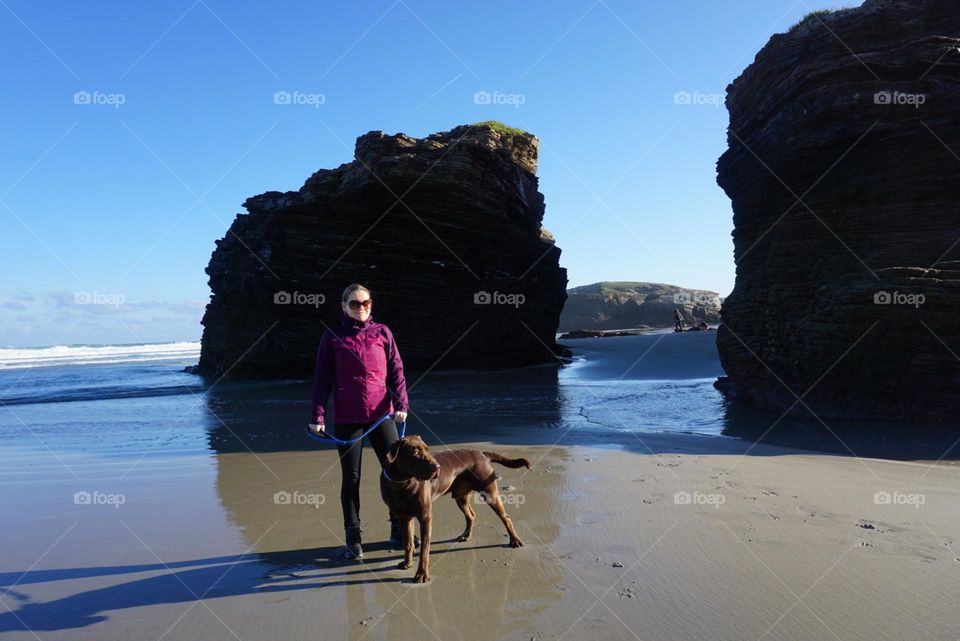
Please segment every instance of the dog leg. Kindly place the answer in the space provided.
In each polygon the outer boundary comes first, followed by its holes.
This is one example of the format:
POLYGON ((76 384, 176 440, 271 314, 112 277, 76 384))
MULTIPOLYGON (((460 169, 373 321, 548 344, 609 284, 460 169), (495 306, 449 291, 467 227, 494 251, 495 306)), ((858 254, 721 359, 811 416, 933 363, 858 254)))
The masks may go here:
POLYGON ((456 540, 459 542, 466 542, 470 540, 476 517, 476 514, 471 505, 471 500, 473 493, 472 491, 463 495, 454 497, 458 506, 465 516, 465 530, 456 540))
POLYGON ((523 543, 516 533, 510 517, 506 512, 495 480, 486 487, 486 501, 502 521, 506 528, 510 539, 509 543, 510 547, 521 547, 523 543))
POLYGON ((431 538, 432 522, 431 514, 426 514, 420 519, 421 541, 420 562, 416 573, 413 579, 415 583, 425 583, 430 580, 429 573, 429 558, 431 538))
POLYGON ((397 569, 409 569, 412 565, 414 550, 414 521, 412 517, 401 518, 401 530, 404 534, 405 553, 403 561, 398 564, 397 569))

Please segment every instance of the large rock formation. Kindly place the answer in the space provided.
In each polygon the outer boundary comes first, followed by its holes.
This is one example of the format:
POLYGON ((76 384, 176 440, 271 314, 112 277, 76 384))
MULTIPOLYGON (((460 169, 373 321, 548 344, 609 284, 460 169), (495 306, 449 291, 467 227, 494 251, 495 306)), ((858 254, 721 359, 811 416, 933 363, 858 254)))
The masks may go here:
POLYGON ((698 322, 715 323, 719 321, 720 299, 718 293, 705 290, 688 289, 666 284, 638 282, 600 282, 589 285, 572 288, 567 291, 568 297, 560 318, 560 331, 570 331, 579 329, 598 330, 633 328, 644 326, 662 327, 674 325, 673 310, 680 309, 689 325, 698 322))
POLYGON ((350 282, 362 282, 372 290, 374 319, 388 324, 396 338, 406 367, 411 370, 510 367, 549 361, 564 350, 553 341, 567 286, 566 270, 557 265, 561 251, 541 224, 545 204, 535 175, 539 143, 535 136, 494 123, 479 123, 420 138, 373 131, 357 138, 355 159, 332 170, 320 169, 298 191, 265 193, 248 199, 225 237, 218 241, 207 270, 212 296, 203 319, 202 353, 196 371, 238 378, 310 376, 319 339, 326 326, 338 322, 341 292, 350 282))
POLYGON ((828 417, 956 420, 960 415, 960 343, 957 338, 960 302, 960 90, 960 3, 955 0, 868 0, 859 8, 810 15, 787 33, 773 36, 749 67, 728 87, 726 103, 730 116, 727 150, 718 161, 718 182, 733 201, 736 286, 722 308, 723 323, 717 338, 722 364, 727 373, 716 385, 727 393, 783 412, 789 408, 828 417))

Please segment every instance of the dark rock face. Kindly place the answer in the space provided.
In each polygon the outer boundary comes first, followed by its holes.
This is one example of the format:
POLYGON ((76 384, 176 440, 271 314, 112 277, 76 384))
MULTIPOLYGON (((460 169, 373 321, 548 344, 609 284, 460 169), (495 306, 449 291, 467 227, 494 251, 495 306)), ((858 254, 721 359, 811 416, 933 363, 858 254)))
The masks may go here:
POLYGON ((646 326, 661 327, 674 326, 673 312, 677 308, 683 313, 685 324, 701 322, 717 323, 720 316, 720 299, 718 293, 705 290, 688 289, 666 284, 638 282, 602 282, 569 289, 568 298, 560 318, 560 331, 636 328, 646 326))
POLYGON ((420 139, 374 131, 357 138, 354 162, 314 173, 299 191, 265 193, 248 199, 225 237, 218 241, 207 270, 212 296, 203 319, 202 354, 196 372, 240 378, 299 377, 312 375, 318 340, 326 326, 339 322, 341 292, 351 282, 361 282, 372 290, 374 320, 388 324, 394 334, 407 370, 517 367, 551 360, 565 351, 553 340, 566 294, 566 270, 558 266, 560 251, 541 224, 545 206, 535 173, 539 145, 535 136, 488 125, 461 126, 420 139))
POLYGON ((807 19, 786 34, 774 35, 749 67, 728 88, 729 148, 718 161, 718 182, 733 202, 736 288, 724 301, 717 341, 722 364, 728 375, 716 383, 723 392, 780 411, 792 410, 824 417, 956 420, 960 415, 960 342, 957 337, 960 290, 960 37, 960 3, 955 0, 867 0, 861 7, 807 19))

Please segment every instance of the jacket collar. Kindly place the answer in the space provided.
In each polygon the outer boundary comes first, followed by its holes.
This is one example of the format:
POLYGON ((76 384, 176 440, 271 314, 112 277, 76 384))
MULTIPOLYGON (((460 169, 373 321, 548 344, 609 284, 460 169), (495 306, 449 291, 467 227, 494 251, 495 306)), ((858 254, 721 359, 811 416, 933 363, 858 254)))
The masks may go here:
POLYGON ((373 321, 372 314, 371 312, 365 321, 359 321, 351 317, 341 309, 341 325, 349 328, 360 329, 364 329, 370 326, 373 321))

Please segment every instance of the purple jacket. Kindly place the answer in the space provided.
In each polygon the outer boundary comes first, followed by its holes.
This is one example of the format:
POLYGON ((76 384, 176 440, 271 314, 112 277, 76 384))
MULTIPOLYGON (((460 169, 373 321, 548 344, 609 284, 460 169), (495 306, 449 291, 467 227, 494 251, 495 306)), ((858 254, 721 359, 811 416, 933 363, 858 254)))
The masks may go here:
POLYGON ((373 321, 372 314, 362 323, 341 312, 340 326, 328 328, 322 335, 317 353, 312 401, 312 423, 325 423, 325 405, 332 388, 334 393, 333 408, 333 422, 356 423, 371 422, 386 414, 409 409, 403 366, 393 335, 386 325, 373 321))

